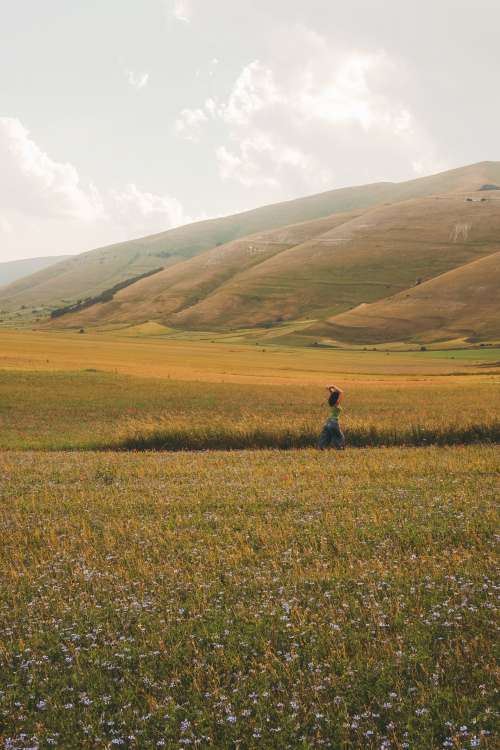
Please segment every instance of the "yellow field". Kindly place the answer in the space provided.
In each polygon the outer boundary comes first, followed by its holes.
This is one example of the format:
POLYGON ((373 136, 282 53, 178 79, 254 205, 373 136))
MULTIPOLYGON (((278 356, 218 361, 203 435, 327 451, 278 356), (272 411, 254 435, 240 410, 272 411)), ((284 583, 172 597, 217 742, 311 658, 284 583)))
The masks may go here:
POLYGON ((323 349, 249 345, 231 345, 204 341, 122 337, 111 333, 93 334, 11 331, 1 330, 0 335, 0 369, 50 371, 79 370, 83 368, 94 368, 117 373, 139 376, 210 382, 289 384, 321 384, 329 382, 333 375, 341 375, 344 383, 373 381, 393 387, 397 383, 403 386, 405 379, 429 382, 427 376, 462 374, 481 374, 482 379, 499 380, 500 366, 494 369, 486 369, 480 365, 500 359, 499 350, 404 352, 323 349))
POLYGON ((343 422, 351 446, 454 444, 498 440, 500 436, 500 376, 492 366, 499 355, 493 350, 445 352, 386 352, 297 349, 172 340, 97 335, 3 332, 0 337, 0 448, 28 449, 99 448, 172 449, 312 447, 327 414, 324 385, 333 380, 346 390, 343 422))
POLYGON ((432 750, 497 747, 494 657, 497 624, 495 535, 498 529, 500 379, 497 350, 398 353, 299 349, 129 337, 6 331, 0 333, 0 694, 0 747, 4 750, 147 750, 193 748, 256 750, 432 750), (311 451, 326 414, 324 385, 332 380, 346 390, 343 422, 349 449, 340 453, 311 451))

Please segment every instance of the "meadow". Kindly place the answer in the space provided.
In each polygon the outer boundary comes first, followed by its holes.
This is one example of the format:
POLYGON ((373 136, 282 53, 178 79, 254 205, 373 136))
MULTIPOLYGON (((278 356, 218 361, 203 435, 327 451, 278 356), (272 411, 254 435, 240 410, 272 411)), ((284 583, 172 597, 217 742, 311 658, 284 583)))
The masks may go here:
POLYGON ((8 332, 0 335, 0 745, 2 750, 204 748, 423 750, 497 748, 495 648, 498 641, 498 525, 500 376, 495 365, 499 352, 348 352, 257 348, 207 342, 165 341, 8 332), (311 450, 326 413, 324 385, 332 380, 346 389, 344 425, 352 448, 340 453, 311 450))
POLYGON ((499 349, 414 352, 348 351, 260 347, 192 341, 133 339, 120 336, 2 332, 0 342, 0 449, 157 449, 180 450, 262 448, 301 448, 314 446, 327 412, 324 386, 333 379, 346 390, 344 423, 351 446, 417 445, 492 442, 500 441, 500 367, 495 366, 500 353, 499 349))
POLYGON ((0 454, 2 554, 0 720, 4 748, 180 748, 184 747, 247 748, 495 748, 495 640, 498 635, 494 572, 499 458, 494 446, 448 448, 360 450, 337 455, 310 451, 154 454, 120 453, 8 453, 0 454))
MULTIPOLYGON (((261 448, 300 448, 316 446, 319 431, 328 413, 324 386, 209 383, 140 378, 104 372, 52 372, 0 371, 0 449, 75 450, 137 449, 182 450, 261 448)), ((415 445, 500 442, 500 387, 493 376, 474 379, 465 377, 449 382, 442 378, 411 382, 403 381, 399 384, 354 382, 346 387, 343 423, 350 446, 415 445)))

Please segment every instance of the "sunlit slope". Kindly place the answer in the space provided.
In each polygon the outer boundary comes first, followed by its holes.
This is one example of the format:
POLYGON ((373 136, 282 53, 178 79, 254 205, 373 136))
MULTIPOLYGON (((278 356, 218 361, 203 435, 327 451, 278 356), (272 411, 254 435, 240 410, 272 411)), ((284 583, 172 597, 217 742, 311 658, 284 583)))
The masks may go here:
POLYGON ((23 278, 7 286, 0 290, 0 306, 7 309, 14 309, 24 305, 32 306, 39 305, 58 306, 97 294, 126 279, 138 276, 155 268, 163 267, 175 260, 147 252, 142 248, 131 243, 109 247, 70 257, 55 265, 23 278))
POLYGON ((424 281, 498 250, 500 241, 500 201, 466 202, 462 195, 451 195, 420 199, 374 209, 322 235, 281 253, 239 274, 197 304, 169 318, 170 324, 182 328, 236 328, 282 320, 313 317, 324 318, 359 305, 385 298, 412 287, 419 281, 424 281))
POLYGON ((252 234, 322 217, 379 203, 398 190, 398 186, 386 182, 372 185, 342 189, 279 204, 267 206, 237 215, 196 223, 154 235, 98 249, 72 257, 50 268, 27 277, 0 290, 0 305, 7 309, 38 305, 56 306, 96 295, 125 280, 159 267, 166 268, 204 251, 252 234))
POLYGON ((380 183, 339 189, 308 197, 264 207, 232 216, 192 224, 147 237, 91 251, 64 261, 12 284, 0 290, 0 306, 5 309, 18 309, 23 305, 29 306, 40 305, 57 306, 83 298, 94 296, 120 282, 161 266, 166 267, 214 247, 248 235, 300 222, 313 220, 336 213, 358 210, 389 202, 393 203, 411 198, 441 193, 476 189, 486 182, 500 184, 500 162, 484 162, 479 164, 403 183, 380 183))
POLYGON ((499 252, 471 262, 385 300, 369 305, 362 305, 348 312, 336 316, 318 328, 318 332, 336 339, 362 343, 396 341, 415 339, 426 341, 448 340, 460 337, 472 339, 498 339, 500 335, 500 249, 499 252))
POLYGON ((188 309, 218 289, 234 276, 268 259, 350 220, 358 214, 334 214, 329 217, 260 233, 222 245, 140 281, 117 293, 111 301, 90 307, 77 314, 66 315, 54 322, 55 327, 73 327, 77 325, 101 325, 139 323, 152 320, 166 322, 179 310, 188 309))

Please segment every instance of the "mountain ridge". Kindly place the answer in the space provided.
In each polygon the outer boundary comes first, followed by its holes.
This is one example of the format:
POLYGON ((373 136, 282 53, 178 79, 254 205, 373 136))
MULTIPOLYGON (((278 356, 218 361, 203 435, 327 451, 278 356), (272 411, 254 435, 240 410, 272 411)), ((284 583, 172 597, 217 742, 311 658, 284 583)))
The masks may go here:
MULTIPOLYGON (((149 242, 149 259, 157 269, 159 256, 164 255, 163 271, 126 285, 109 299, 58 319, 57 327, 124 327, 153 322, 180 330, 225 331, 262 326, 269 327, 299 320, 305 334, 304 321, 317 319, 310 329, 311 336, 320 331, 327 337, 336 329, 345 341, 351 327, 356 338, 364 328, 376 337, 380 335, 358 316, 361 303, 377 313, 379 304, 444 274, 446 283, 457 284, 447 273, 498 252, 500 232, 500 198, 481 189, 500 183, 500 162, 483 162, 403 183, 378 183, 335 190, 233 216, 197 224, 78 256, 71 265, 85 264, 88 284, 93 274, 104 288, 118 273, 129 277, 144 275, 144 256, 137 252, 137 242, 149 242), (151 243, 178 238, 196 237, 201 245, 209 237, 196 234, 208 226, 222 232, 220 221, 227 221, 224 231, 243 232, 249 226, 281 221, 283 216, 317 214, 327 210, 331 213, 241 236, 199 252, 198 245, 191 258, 181 258, 182 247, 174 246, 174 256, 163 250, 153 253, 151 243), (111 275, 104 273, 106 264, 115 262, 111 275), (349 205, 351 210, 339 211, 349 205)), ((64 290, 70 301, 77 291, 76 275, 63 264, 59 271, 68 276, 64 290)), ((405 336, 425 336, 414 314, 410 326, 400 326, 405 336)), ((39 272, 57 281, 58 269, 39 272)), ((474 297, 462 278, 459 284, 462 293, 474 297)), ((16 288, 30 288, 30 278, 22 280, 16 288)), ((484 314, 495 317, 495 311, 489 307, 484 314)), ((495 332, 496 325, 488 326, 479 328, 495 332)), ((479 332, 471 329, 471 337, 479 332)))
POLYGON ((376 182, 371 184, 340 188, 259 208, 229 216, 197 222, 160 233, 92 250, 69 258, 46 269, 0 289, 0 306, 7 309, 18 309, 24 306, 57 306, 74 302, 81 298, 92 297, 122 281, 141 274, 161 265, 168 267, 218 245, 258 232, 316 219, 333 214, 368 208, 388 202, 396 202, 423 195, 477 188, 486 183, 500 183, 500 162, 480 162, 475 164, 403 182, 376 182))
MULTIPOLYGON (((347 214, 339 214, 314 224, 309 223, 240 240, 210 251, 164 271, 117 294, 113 301, 87 310, 81 315, 68 317, 65 327, 94 325, 117 326, 135 325, 153 321, 181 330, 225 331, 271 325, 307 318, 331 319, 365 303, 374 303, 401 293, 441 275, 498 251, 500 232, 500 206, 492 201, 481 202, 477 193, 470 193, 476 198, 470 203, 461 195, 434 196, 347 214), (282 244, 269 249, 266 244, 284 232, 303 231, 288 247, 282 244), (264 244, 264 251, 258 261, 243 263, 245 250, 252 250, 259 242, 264 244), (206 274, 208 269, 213 272, 208 283, 206 274), (231 260, 224 263, 225 254, 231 260)), ((311 336, 317 331, 331 337, 331 330, 318 326, 310 330, 311 336)))

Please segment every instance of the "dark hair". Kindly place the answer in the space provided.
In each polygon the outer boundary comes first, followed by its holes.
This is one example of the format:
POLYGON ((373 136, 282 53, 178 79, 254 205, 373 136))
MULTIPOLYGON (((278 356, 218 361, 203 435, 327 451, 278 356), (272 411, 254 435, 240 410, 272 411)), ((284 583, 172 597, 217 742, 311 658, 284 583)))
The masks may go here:
POLYGON ((338 401, 340 395, 338 391, 332 391, 329 396, 328 403, 332 407, 336 405, 338 401))

